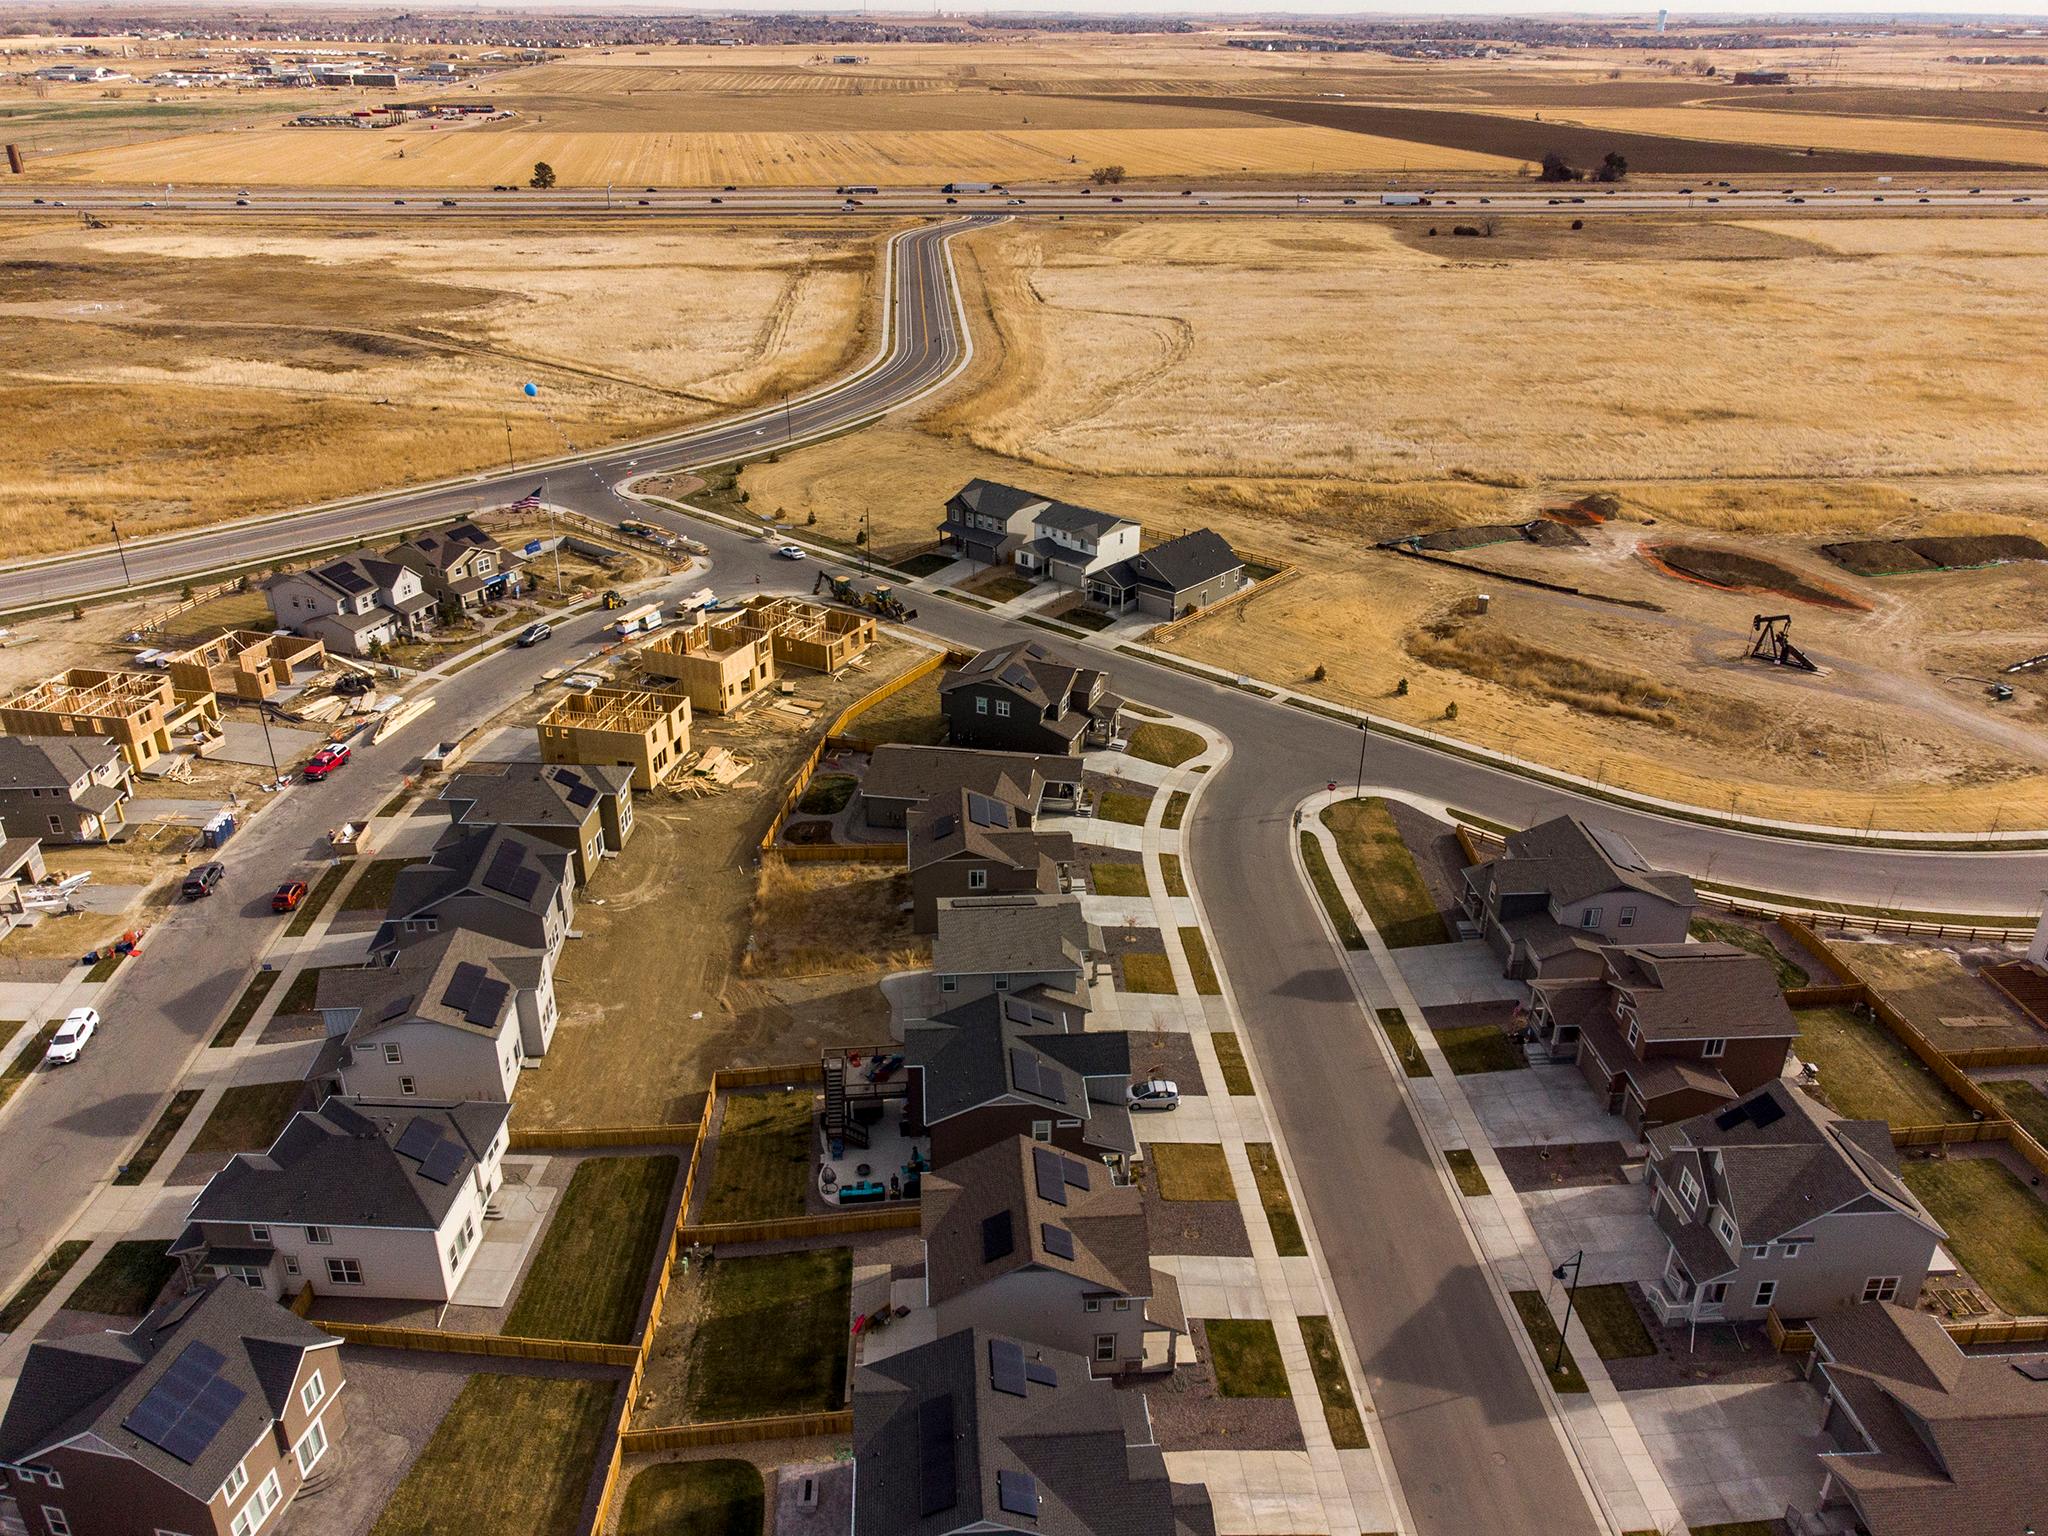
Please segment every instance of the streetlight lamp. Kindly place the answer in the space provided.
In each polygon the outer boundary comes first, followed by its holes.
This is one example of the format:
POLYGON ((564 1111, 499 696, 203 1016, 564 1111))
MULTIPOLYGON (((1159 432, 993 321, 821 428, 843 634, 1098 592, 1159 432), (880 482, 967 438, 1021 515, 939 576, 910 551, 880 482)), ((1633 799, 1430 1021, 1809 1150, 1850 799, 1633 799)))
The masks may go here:
POLYGON ((1569 1259, 1552 1270, 1553 1279, 1564 1280, 1567 1268, 1572 1272, 1567 1291, 1567 1310, 1560 1329, 1556 1352, 1551 1369, 1554 1374, 1561 1372, 1566 1344, 1565 1336, 1570 1324, 1584 1253, 1582 1248, 1569 1259))
POLYGON ((117 546, 124 577, 124 586, 132 585, 132 580, 125 554, 125 547, 118 527, 118 523, 110 521, 110 528, 117 546))
POLYGON ((1363 800, 1363 773, 1367 743, 1369 736, 1369 718, 1362 718, 1359 723, 1360 734, 1359 738, 1360 744, 1355 795, 1357 799, 1363 800))

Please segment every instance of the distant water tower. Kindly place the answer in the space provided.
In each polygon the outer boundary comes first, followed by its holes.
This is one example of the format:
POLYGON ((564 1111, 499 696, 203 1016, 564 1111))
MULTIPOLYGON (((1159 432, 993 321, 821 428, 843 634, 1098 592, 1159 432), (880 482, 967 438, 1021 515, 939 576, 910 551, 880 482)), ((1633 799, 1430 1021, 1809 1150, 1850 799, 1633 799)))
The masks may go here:
POLYGON ((1659 9, 1657 21, 1657 34, 1661 36, 1665 34, 1668 15, 1668 9, 1659 9))

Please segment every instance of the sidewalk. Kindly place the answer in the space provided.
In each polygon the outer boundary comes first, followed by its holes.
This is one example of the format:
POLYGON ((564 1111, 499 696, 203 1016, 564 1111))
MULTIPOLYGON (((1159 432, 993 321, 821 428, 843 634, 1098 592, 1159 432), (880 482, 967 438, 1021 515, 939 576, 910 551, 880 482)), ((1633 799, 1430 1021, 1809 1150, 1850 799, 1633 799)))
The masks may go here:
MULTIPOLYGON (((1439 1158, 1439 1173, 1491 1277, 1496 1297, 1512 1335, 1526 1347, 1528 1337, 1507 1293, 1531 1289, 1546 1296, 1554 1321, 1562 1315, 1562 1288, 1552 1279, 1552 1265, 1459 1080, 1440 1051, 1402 970, 1367 914, 1320 813, 1327 805, 1352 797, 1344 790, 1314 794, 1301 803, 1301 829, 1316 837, 1337 886, 1368 946, 1365 951, 1339 951, 1367 1016, 1361 1022, 1376 1038, 1397 1081, 1405 1084, 1411 1111, 1439 1158), (1380 1007, 1398 1007, 1430 1069, 1429 1078, 1408 1078, 1370 1013, 1380 1007), (1462 1196, 1441 1156, 1451 1150, 1467 1150, 1485 1176, 1489 1194, 1462 1196)), ((1585 1394, 1550 1392, 1547 1372, 1530 1347, 1523 1348, 1524 1363, 1540 1381, 1554 1421, 1613 1532, 1684 1532, 1679 1508, 1576 1313, 1565 1337, 1589 1389, 1585 1394)))

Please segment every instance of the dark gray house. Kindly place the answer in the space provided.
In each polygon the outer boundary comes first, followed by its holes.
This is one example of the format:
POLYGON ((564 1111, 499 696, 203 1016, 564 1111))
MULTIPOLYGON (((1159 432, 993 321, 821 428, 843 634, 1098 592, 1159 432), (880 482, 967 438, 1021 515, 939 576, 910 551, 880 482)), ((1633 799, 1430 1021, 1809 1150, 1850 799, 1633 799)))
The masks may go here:
POLYGON ((1464 869, 1463 908, 1514 978, 1601 974, 1597 946, 1613 944, 1681 944, 1686 940, 1695 900, 1692 882, 1684 874, 1651 867, 1624 835, 1566 814, 1509 835, 1500 857, 1464 869))
POLYGON ((1214 1536, 1215 1519, 1205 1487, 1171 1482, 1142 1394, 1091 1379, 1087 1359, 965 1328, 858 1370, 854 1383, 854 1536, 950 1536, 971 1532, 1034 1532, 1049 1536, 1214 1536))
POLYGON ((1244 562, 1221 536, 1206 527, 1184 534, 1088 576, 1085 585, 1089 600, 1115 613, 1132 609, 1169 620, 1210 606, 1236 593, 1245 583, 1244 562))
POLYGON ((107 841, 125 821, 122 805, 132 795, 132 778, 124 755, 117 741, 103 737, 46 738, 0 735, 0 820, 47 843, 87 843, 107 841))
POLYGON ((863 824, 872 829, 906 828, 911 810, 934 797, 965 790, 998 799, 1013 807, 1027 827, 1039 813, 1077 810, 1083 799, 1083 770, 1078 760, 1066 754, 1033 754, 892 743, 875 748, 858 790, 863 824))
POLYGON ((620 851, 633 828, 632 767, 621 764, 512 764, 496 772, 473 772, 456 775, 442 792, 441 799, 450 803, 452 819, 461 828, 506 827, 570 851, 577 884, 588 884, 603 853, 620 851))
POLYGON ((945 678, 938 691, 953 745, 1005 751, 1078 755, 1089 746, 1106 745, 1117 733, 1123 701, 1108 691, 1106 673, 1062 660, 1033 640, 982 652, 945 678))
POLYGON ((1055 1004, 1086 1007, 1095 956, 1103 950, 1099 933, 1086 919, 1077 896, 1017 895, 940 898, 937 903, 932 972, 942 1006, 952 1006, 994 993, 1015 993, 1031 999, 1042 994, 1055 1004))
POLYGON ((988 564, 1010 564, 1016 550, 1031 540, 1034 513, 1051 505, 1048 498, 1014 487, 975 478, 948 500, 938 531, 941 547, 954 555, 988 564))
POLYGON ((547 957, 550 964, 558 954, 574 909, 568 852, 515 830, 499 827, 455 827, 443 838, 429 859, 399 870, 384 919, 372 941, 373 951, 406 944, 450 926, 464 927, 547 957))
POLYGON ((936 931, 936 904, 943 897, 1027 893, 1055 895, 1070 891, 1076 852, 1071 834, 1033 831, 1021 809, 1004 800, 965 789, 932 797, 911 814, 908 825, 907 856, 916 932, 936 931))

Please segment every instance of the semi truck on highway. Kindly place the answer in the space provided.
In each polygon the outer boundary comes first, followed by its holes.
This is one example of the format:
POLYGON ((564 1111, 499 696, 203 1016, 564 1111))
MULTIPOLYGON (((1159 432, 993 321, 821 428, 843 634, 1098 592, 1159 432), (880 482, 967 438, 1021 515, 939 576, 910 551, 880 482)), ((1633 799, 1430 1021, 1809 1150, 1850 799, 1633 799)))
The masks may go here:
POLYGON ((1382 193, 1379 200, 1382 206, 1430 206, 1430 199, 1420 194, 1408 193, 1390 193, 1382 193))

